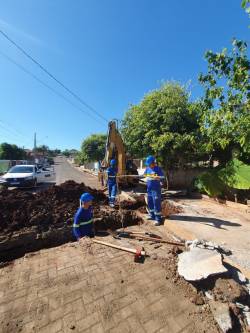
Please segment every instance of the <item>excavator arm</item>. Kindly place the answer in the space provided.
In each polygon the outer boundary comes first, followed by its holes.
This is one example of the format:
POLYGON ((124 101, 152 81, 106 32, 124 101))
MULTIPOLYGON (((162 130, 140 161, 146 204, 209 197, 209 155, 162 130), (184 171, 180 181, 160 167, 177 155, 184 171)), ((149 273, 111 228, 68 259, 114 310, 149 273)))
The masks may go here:
POLYGON ((126 172, 126 153, 122 138, 120 134, 117 129, 116 122, 114 121, 110 121, 108 125, 108 132, 106 146, 105 156, 104 160, 106 168, 108 166, 111 159, 116 159, 117 162, 118 172, 119 175, 124 175, 126 172))

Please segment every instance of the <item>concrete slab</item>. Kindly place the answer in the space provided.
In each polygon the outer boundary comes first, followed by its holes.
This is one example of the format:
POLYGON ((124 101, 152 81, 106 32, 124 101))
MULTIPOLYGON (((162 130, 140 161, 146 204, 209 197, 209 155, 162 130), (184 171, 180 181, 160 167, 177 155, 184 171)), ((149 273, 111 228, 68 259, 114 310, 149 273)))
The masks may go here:
POLYGON ((250 248, 250 241, 249 237, 250 231, 250 214, 248 214, 240 207, 244 205, 239 205, 239 208, 231 207, 211 201, 198 199, 179 199, 175 201, 184 211, 180 214, 172 215, 167 220, 166 218, 164 226, 171 232, 182 238, 189 240, 199 239, 203 239, 211 241, 229 249, 232 251, 232 255, 226 257, 226 260, 242 271, 246 277, 250 277, 250 258, 249 254, 250 248))
POLYGON ((232 326, 232 322, 228 305, 227 303, 223 303, 212 301, 210 301, 209 304, 210 304, 210 308, 214 316, 214 318, 219 326, 223 333, 231 332, 232 326))
POLYGON ((195 247, 189 251, 179 254, 178 259, 179 257, 178 266, 178 273, 182 276, 188 281, 198 281, 206 278, 211 275, 214 275, 226 272, 227 270, 222 263, 222 258, 221 254, 216 251, 206 250, 208 249, 203 249, 195 247))

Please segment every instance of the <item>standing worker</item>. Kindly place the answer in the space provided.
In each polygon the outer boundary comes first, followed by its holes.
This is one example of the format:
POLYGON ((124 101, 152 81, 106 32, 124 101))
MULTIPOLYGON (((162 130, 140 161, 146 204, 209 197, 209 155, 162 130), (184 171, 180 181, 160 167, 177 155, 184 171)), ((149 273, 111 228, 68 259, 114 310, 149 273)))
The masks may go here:
POLYGON ((83 237, 87 236, 88 237, 94 237, 93 219, 92 204, 92 200, 94 199, 92 195, 88 193, 83 193, 80 198, 80 206, 77 211, 74 218, 73 229, 73 234, 77 240, 79 240, 83 237))
POLYGON ((144 173, 145 178, 146 176, 147 184, 147 194, 149 214, 149 219, 155 220, 155 225, 157 226, 161 225, 162 221, 161 206, 161 181, 164 180, 164 175, 162 170, 156 163, 156 159, 152 156, 148 156, 146 160, 146 169, 144 173))
POLYGON ((107 184, 109 196, 109 205, 112 207, 114 207, 116 195, 117 193, 117 186, 116 177, 117 173, 116 162, 115 158, 110 161, 110 166, 107 170, 107 184))

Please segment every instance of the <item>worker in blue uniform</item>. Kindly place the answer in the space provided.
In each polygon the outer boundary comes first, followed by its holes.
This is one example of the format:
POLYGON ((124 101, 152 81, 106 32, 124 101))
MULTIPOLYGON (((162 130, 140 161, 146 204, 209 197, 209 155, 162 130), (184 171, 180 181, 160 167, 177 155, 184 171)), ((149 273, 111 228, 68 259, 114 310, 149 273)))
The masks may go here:
POLYGON ((113 158, 110 162, 110 166, 107 170, 107 184, 109 196, 109 205, 112 207, 114 207, 117 191, 117 183, 116 179, 117 173, 116 160, 114 159, 113 158))
POLYGON ((92 200, 94 199, 92 195, 88 193, 83 193, 80 198, 80 206, 77 211, 74 217, 73 230, 73 234, 76 239, 79 240, 83 237, 87 236, 88 237, 94 237, 93 219, 92 204, 92 200))
POLYGON ((148 219, 156 220, 155 221, 155 225, 158 226, 162 223, 161 204, 161 183, 164 179, 164 175, 162 170, 156 163, 156 159, 152 156, 148 156, 146 160, 146 168, 144 174, 146 178, 147 184, 147 192, 148 206, 149 214, 148 219))

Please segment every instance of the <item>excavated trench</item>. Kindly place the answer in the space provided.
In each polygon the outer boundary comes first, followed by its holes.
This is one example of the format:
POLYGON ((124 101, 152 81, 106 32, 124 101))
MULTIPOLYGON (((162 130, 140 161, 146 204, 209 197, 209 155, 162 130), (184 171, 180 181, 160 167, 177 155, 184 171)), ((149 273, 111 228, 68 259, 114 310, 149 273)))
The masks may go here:
POLYGON ((72 224, 74 215, 79 205, 79 197, 84 192, 90 192, 94 197, 93 207, 95 220, 95 227, 96 231, 114 230, 118 228, 134 225, 142 224, 142 220, 136 213, 136 209, 145 205, 144 200, 140 199, 135 203, 124 202, 120 205, 120 209, 112 209, 107 205, 108 201, 106 195, 101 191, 95 190, 82 184, 78 184, 72 181, 68 181, 59 186, 54 186, 46 190, 33 194, 29 192, 21 190, 5 190, 0 193, 0 261, 4 262, 12 260, 22 256, 27 253, 46 248, 57 246, 74 240, 72 234, 72 224))

